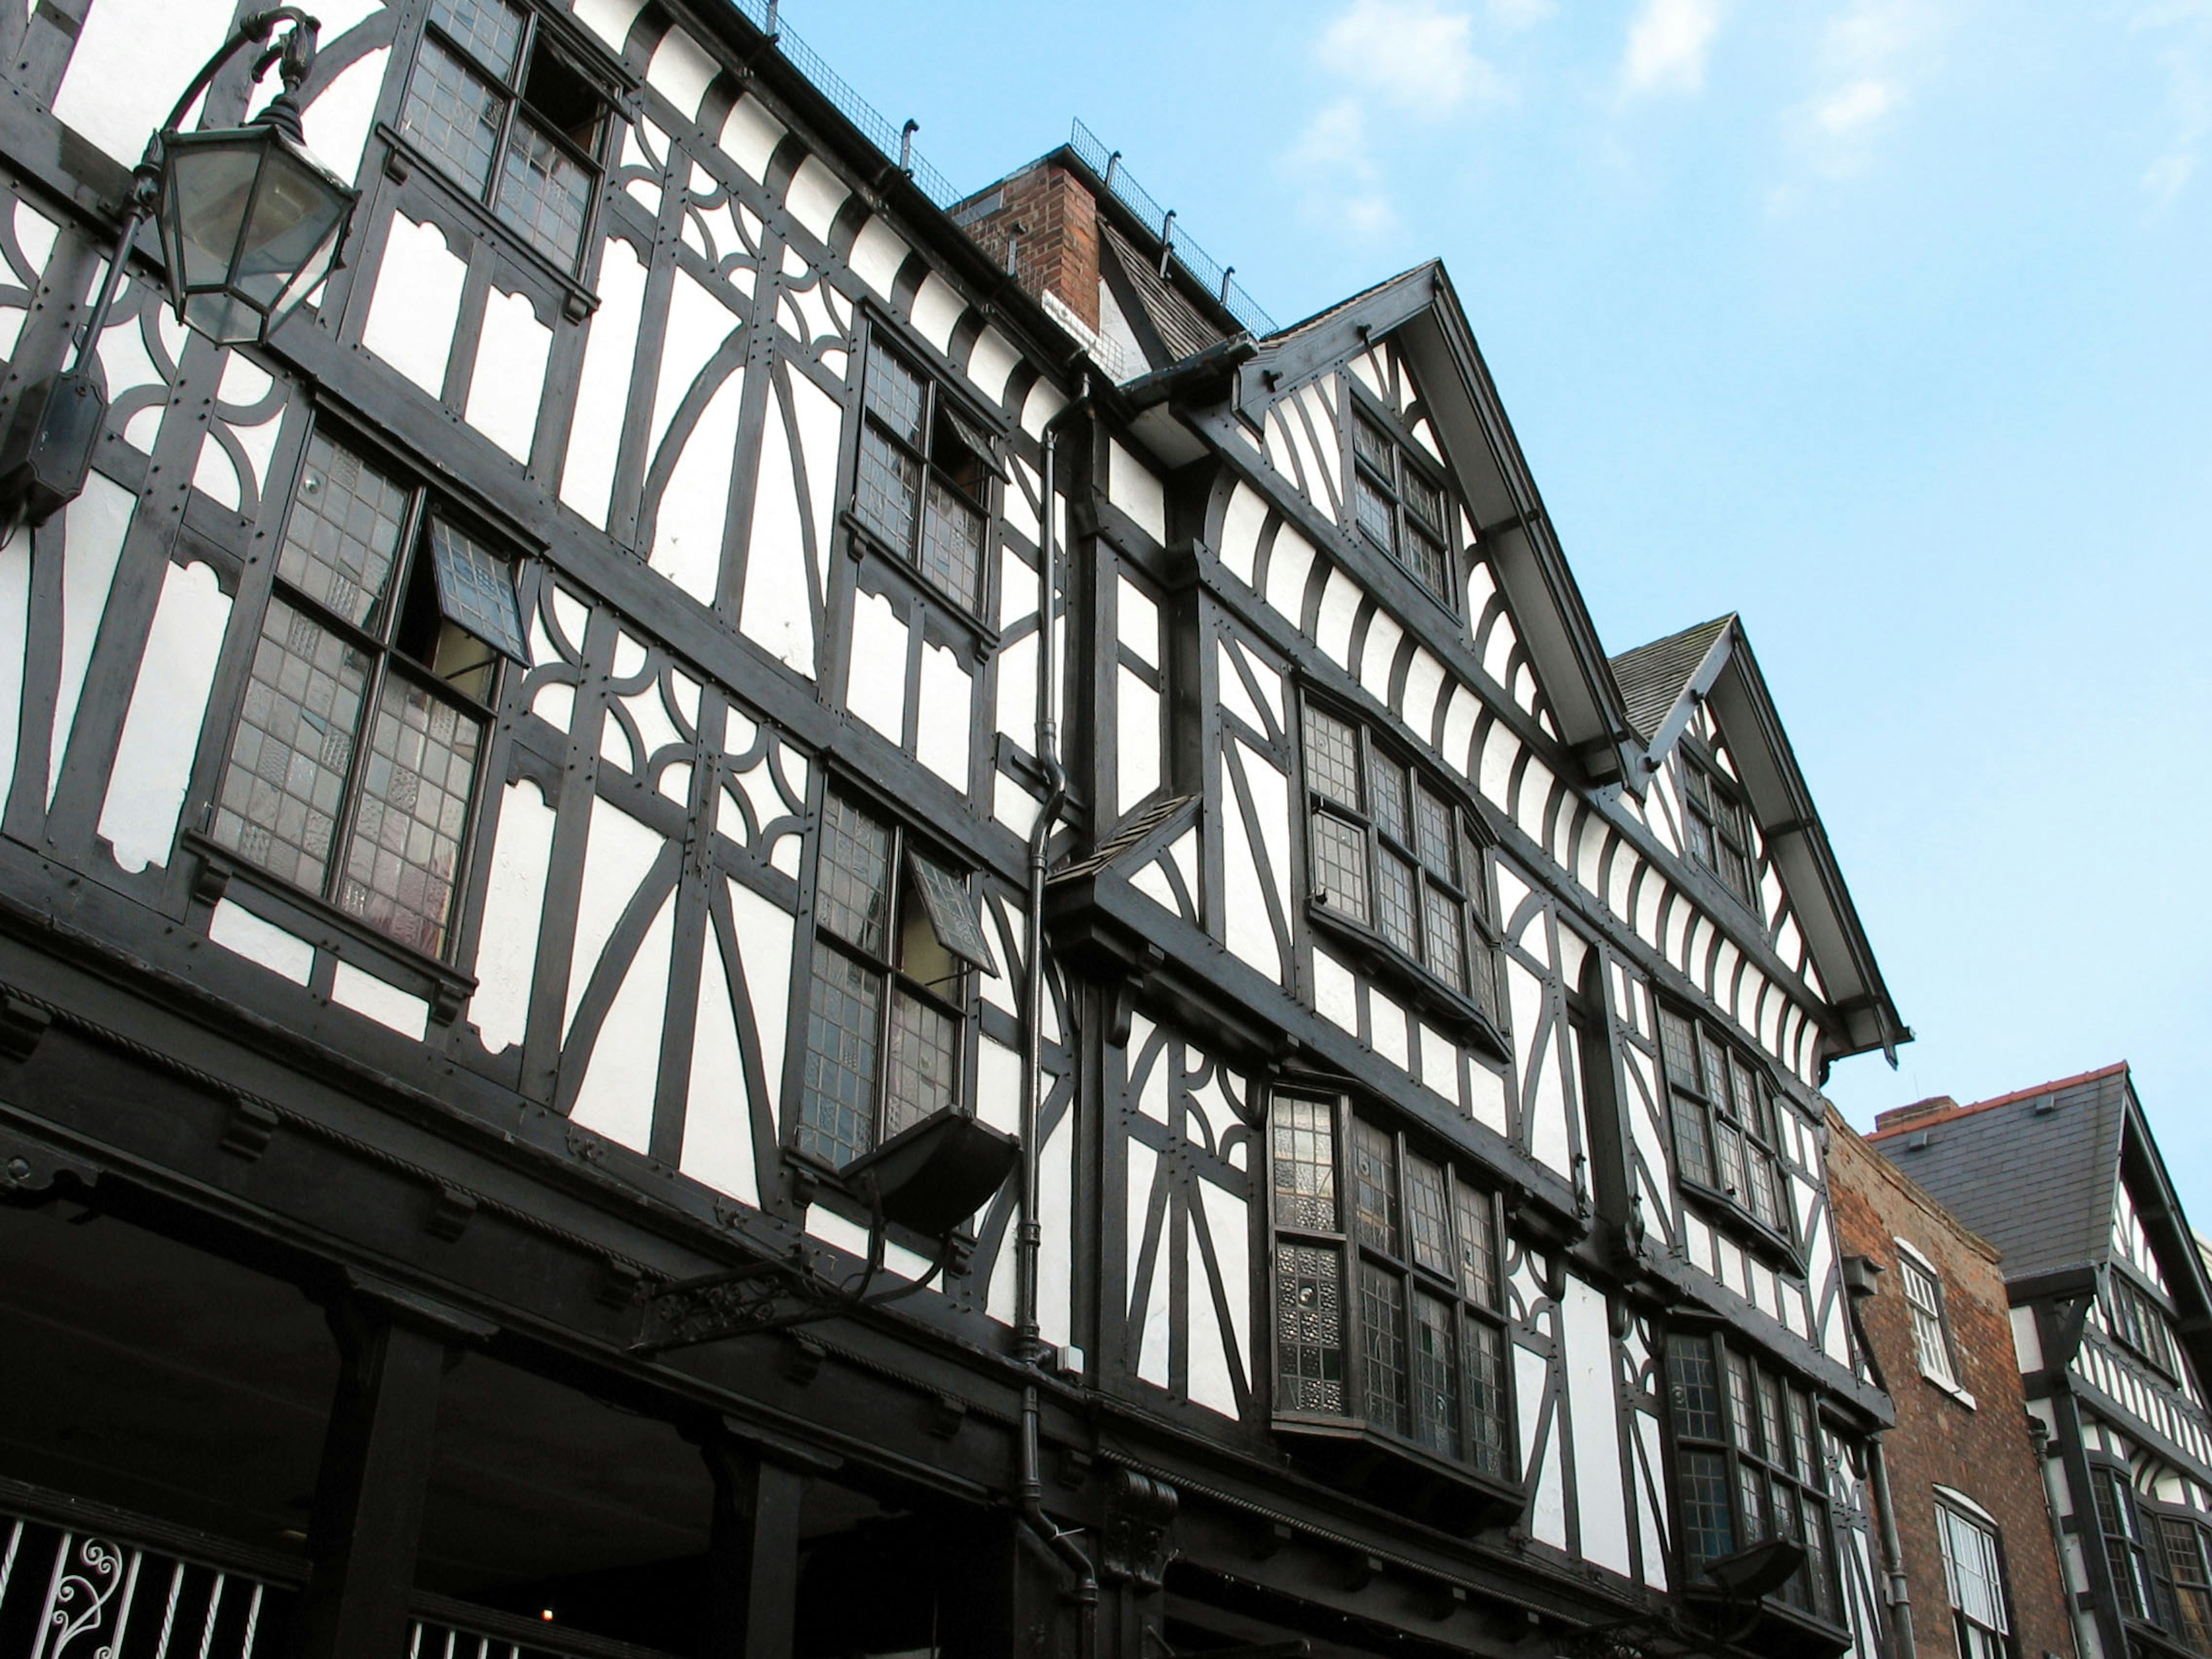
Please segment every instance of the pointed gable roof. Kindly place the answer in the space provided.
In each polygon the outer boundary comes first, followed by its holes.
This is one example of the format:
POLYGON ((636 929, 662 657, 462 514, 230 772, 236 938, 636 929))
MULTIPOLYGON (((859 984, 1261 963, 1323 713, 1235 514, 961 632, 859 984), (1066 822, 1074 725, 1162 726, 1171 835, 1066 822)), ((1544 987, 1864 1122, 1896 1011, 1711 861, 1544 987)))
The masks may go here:
POLYGON ((1735 618, 1732 613, 1626 652, 1610 659, 1630 725, 1647 746, 1652 745, 1660 729, 1684 702, 1710 689, 1711 677, 1700 674, 1735 618))

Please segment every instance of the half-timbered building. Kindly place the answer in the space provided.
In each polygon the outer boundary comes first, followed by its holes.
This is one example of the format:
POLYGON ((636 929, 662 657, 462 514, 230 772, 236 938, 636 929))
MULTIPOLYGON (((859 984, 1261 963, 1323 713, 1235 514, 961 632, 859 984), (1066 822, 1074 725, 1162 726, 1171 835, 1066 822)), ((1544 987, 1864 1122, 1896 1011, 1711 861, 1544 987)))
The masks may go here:
POLYGON ((1964 1107, 1942 1097, 1882 1115, 1869 1144, 2002 1252, 2016 1359, 2045 1453, 2044 1477, 2082 1659, 2212 1653, 2212 1435, 2202 1382, 2212 1364, 2212 1283, 2124 1062, 1964 1107))
MULTIPOLYGON (((303 102, 308 144, 361 191, 343 265, 264 349, 220 347, 172 319, 149 234, 93 350, 109 413, 82 494, 0 550, 0 1639, 36 1651, 649 1653, 1181 1653, 1304 1640, 1314 1652, 1876 1651, 1864 1446, 1889 1410, 1850 1334, 1815 1092, 1833 1061, 1905 1041, 1741 621, 1732 616, 1607 657, 1449 279, 1424 264, 1287 329, 1268 324, 1085 138, 957 201, 759 7, 689 0, 331 0, 303 102)), ((234 13, 231 0, 0 3, 0 341, 15 391, 49 375, 87 311, 128 164, 234 13)), ((258 97, 242 59, 213 82, 200 118, 234 123, 258 97)))

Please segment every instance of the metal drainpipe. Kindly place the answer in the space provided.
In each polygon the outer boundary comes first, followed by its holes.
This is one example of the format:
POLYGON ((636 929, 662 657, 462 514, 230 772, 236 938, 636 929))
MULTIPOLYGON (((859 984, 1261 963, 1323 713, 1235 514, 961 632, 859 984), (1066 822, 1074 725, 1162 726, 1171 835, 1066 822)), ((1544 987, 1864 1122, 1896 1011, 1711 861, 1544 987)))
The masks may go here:
POLYGON ((1053 613, 1056 599, 1055 495, 1056 447, 1063 424, 1088 413, 1091 384, 1085 370, 1075 400, 1047 423, 1042 437, 1042 504, 1039 540, 1039 636, 1036 755, 1048 788, 1028 845, 1024 1065, 1019 1119, 1021 1187, 1017 1252, 1017 1358, 1034 1374, 1024 1387, 1019 1443, 1018 1498, 1023 1521, 1069 1569, 1077 1582, 1072 1596, 1081 1612, 1083 1651, 1095 1653, 1098 1586, 1095 1568, 1084 1551, 1051 1523, 1042 1508, 1039 1390, 1034 1375, 1043 1361, 1038 1316, 1038 1260, 1041 1244, 1038 1126, 1042 1085, 1042 1015, 1046 993, 1042 918, 1049 836, 1064 808, 1066 775, 1060 759, 1054 695, 1058 669, 1053 613))
POLYGON ((1915 1659, 1917 1651, 1909 1587, 1888 1479, 1881 1435, 1869 1437, 1869 1477, 1879 1525, 1879 1537, 1887 1580, 1887 1599, 1891 1610, 1895 1650, 1893 1659, 1915 1659))

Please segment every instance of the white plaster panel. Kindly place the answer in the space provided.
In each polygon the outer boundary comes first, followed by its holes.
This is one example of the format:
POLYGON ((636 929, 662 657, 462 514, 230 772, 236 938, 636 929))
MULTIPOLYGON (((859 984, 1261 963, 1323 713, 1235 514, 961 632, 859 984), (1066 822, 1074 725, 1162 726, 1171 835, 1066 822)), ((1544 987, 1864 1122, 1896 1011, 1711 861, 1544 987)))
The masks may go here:
POLYGON ((994 326, 985 326, 972 349, 965 369, 968 379, 988 404, 995 407, 1002 404, 1008 378, 1021 359, 1014 346, 994 326))
POLYGON ((1570 1271, 1561 1306, 1560 1334, 1572 1426, 1580 1550, 1583 1558, 1626 1577, 1632 1567, 1607 1303, 1604 1293, 1570 1271))
POLYGON ((1512 770, 1522 748, 1519 739, 1502 720, 1492 723, 1484 741, 1475 782, 1484 798, 1502 809, 1507 806, 1510 794, 1512 770))
POLYGON ((1161 698, 1156 690, 1124 665, 1116 671, 1117 718, 1116 765, 1116 811, 1125 813, 1158 787, 1161 777, 1161 698))
POLYGON ((726 529, 730 489, 745 379, 744 368, 734 368, 716 388, 686 440, 657 504, 649 563, 684 592, 702 604, 712 604, 718 592, 726 529))
POLYGON ((770 158, 787 131, 768 111, 758 99, 749 94, 739 99, 726 118, 718 138, 718 147, 751 179, 758 183, 765 179, 770 158))
POLYGON ((560 488, 562 501, 597 527, 606 527, 624 416, 628 404, 646 283, 646 269, 626 240, 610 239, 605 245, 599 280, 599 306, 590 321, 560 488))
POLYGON ((418 223, 401 213, 392 219, 362 340, 364 347, 433 398, 441 397, 466 274, 466 264, 449 249, 444 233, 435 223, 418 223))
POLYGON ((98 629, 111 592, 120 553, 137 505, 132 494, 96 470, 88 475, 84 490, 64 509, 63 608, 59 676, 51 739, 47 800, 53 800, 98 629))
POLYGON ((1142 1247, 1158 1157, 1151 1147, 1132 1138, 1127 1145, 1127 1304, 1130 1318, 1141 1322, 1138 1372, 1140 1379, 1164 1388, 1169 1385, 1169 1342, 1170 1332, 1170 1253, 1163 1237, 1142 1306, 1137 1303, 1138 1278, 1142 1264, 1142 1247))
POLYGON ((539 322, 528 296, 494 289, 489 295, 464 418, 514 459, 527 465, 535 434, 553 331, 539 322))
POLYGON ((210 941, 300 986, 307 986, 312 975, 315 947, 309 942, 225 898, 218 901, 210 917, 209 937, 210 941))
POLYGON ((1458 1049, 1446 1037, 1423 1021, 1418 1024, 1420 1079, 1424 1085, 1455 1106, 1460 1097, 1460 1057, 1458 1049))
POLYGON ((803 161, 793 177, 786 195, 786 204, 794 220, 825 244, 836 216, 850 191, 844 181, 818 156, 810 155, 803 161))
POLYGON ((19 749, 23 681, 26 670, 31 564, 32 532, 21 528, 0 543, 0 814, 4 814, 12 788, 19 749))
POLYGON ((888 599, 856 590, 854 598, 851 647, 846 701, 848 714, 878 732, 894 744, 902 744, 908 630, 888 599))
POLYGON ((925 276, 912 302, 912 319, 916 331, 941 353, 948 351, 952 333, 967 307, 960 294, 933 270, 925 276))
POLYGON ((622 52, 630 26, 643 4, 643 0, 574 0, 574 14, 577 21, 599 36, 619 56, 622 52))
POLYGON ((1220 554, 1223 563, 1249 586, 1253 585, 1256 569, 1257 541, 1265 526, 1267 510, 1264 499, 1241 479, 1234 487, 1224 513, 1220 554))
POLYGON ((335 965, 331 998, 333 1005, 346 1007, 407 1037, 420 1042, 427 1030, 429 1006, 427 1001, 343 960, 335 965))
POLYGON ((1164 497, 1161 481, 1115 441, 1109 439, 1109 499, 1157 543, 1165 543, 1164 497))
POLYGON ((699 984, 684 1133, 678 1163, 682 1172, 744 1204, 758 1207, 758 1178, 753 1139, 753 1110, 729 981, 720 948, 710 933, 705 946, 699 984))
POLYGON ((1364 593, 1341 568, 1331 568, 1320 602, 1316 627, 1316 641, 1328 657, 1350 672, 1350 638, 1364 593))
POLYGON ((104 798, 98 832, 109 841, 117 865, 131 872, 168 863, 198 744, 199 733, 232 605, 211 566, 198 561, 185 566, 168 563, 104 798))
POLYGON ((1295 626, 1301 623, 1306 586, 1316 555, 1314 545, 1300 533, 1285 526, 1279 527, 1271 550, 1266 579, 1266 598, 1269 605, 1295 626))
POLYGON ((1379 705, 1390 708, 1389 682, 1398 647, 1405 635, 1402 626, 1389 614, 1378 611, 1371 616, 1362 647, 1357 674, 1363 686, 1379 705))
POLYGON ((1125 577, 1118 580, 1116 604, 1117 634, 1121 644, 1138 656, 1147 665, 1157 669, 1161 663, 1159 609, 1142 590, 1125 577))
POLYGON ((953 650, 925 642, 921 653, 919 703, 916 713, 916 755, 921 763, 964 794, 969 790, 973 706, 972 680, 953 650))
POLYGON ((739 618, 739 631, 795 672, 811 679, 816 672, 813 580, 809 568, 793 453, 784 422, 773 404, 763 434, 739 618))
POLYGON ((525 1035, 556 813, 535 781, 524 778, 506 785, 501 800, 476 964, 478 986, 470 1002, 470 1017, 487 1052, 497 1054, 520 1042, 525 1035))
POLYGON ((1249 1296, 1249 1259, 1248 1206, 1245 1200, 1212 1181, 1201 1179, 1196 1184, 1219 1273, 1229 1321, 1225 1332, 1213 1316, 1211 1292, 1195 1283, 1191 1286, 1193 1308, 1205 1302, 1212 1344, 1202 1349, 1194 1321, 1189 1395, 1196 1402, 1234 1419, 1237 1412, 1228 1356, 1234 1354, 1236 1369, 1248 1378, 1252 1376, 1249 1296))
POLYGON ((1443 665, 1427 649, 1417 647, 1408 665, 1400 717, 1419 738, 1426 743, 1433 729, 1437 699, 1444 684, 1443 665))
POLYGON ((1033 438, 1041 439, 1047 425, 1067 404, 1067 395, 1048 380, 1040 379, 1032 386, 1024 401, 1020 417, 1022 428, 1033 438))
POLYGON ((705 94, 720 67, 695 38, 680 27, 672 27, 656 46, 647 68, 647 80, 676 107, 696 122, 705 94))
POLYGON ((1316 1012, 1355 1036, 1358 1034, 1358 981, 1350 969, 1318 948, 1314 951, 1314 978, 1316 1012))
POLYGON ((1371 985, 1368 987, 1370 1042, 1377 1054, 1403 1071, 1410 1071, 1409 1036, 1406 1009, 1371 985))
POLYGON ((609 938, 665 842, 659 833, 601 797, 593 798, 563 1016, 563 1033, 567 1032, 609 938))
MULTIPOLYGON (((1544 1446, 1540 1460, 1533 1472, 1530 1534, 1540 1541, 1565 1550, 1568 1543, 1562 1453, 1562 1432, 1556 1424, 1544 1446)), ((1541 1358, 1518 1346, 1515 1346, 1516 1376, 1522 1384, 1518 1397, 1524 1401, 1540 1400, 1547 1368, 1541 1358)))
POLYGON ((639 1152, 648 1151, 658 1082, 672 949, 674 895, 672 891, 661 902, 599 1027, 570 1115, 572 1121, 639 1152))
POLYGON ((224 45, 235 12, 229 0, 98 0, 83 18, 52 106, 54 116, 126 168, 138 164, 150 134, 159 128, 198 66, 224 45))
MULTIPOLYGON (((1075 1138, 1075 1114, 1070 1110, 1047 1137, 1039 1158, 1039 1219, 1041 1234, 1037 1259, 1038 1295, 1037 1315, 1040 1335, 1049 1346, 1064 1346, 1071 1341, 1073 1265, 1076 1248, 1073 1158, 1075 1138)), ((1044 1079, 1048 1095, 1054 1079, 1048 1073, 1044 1079)))

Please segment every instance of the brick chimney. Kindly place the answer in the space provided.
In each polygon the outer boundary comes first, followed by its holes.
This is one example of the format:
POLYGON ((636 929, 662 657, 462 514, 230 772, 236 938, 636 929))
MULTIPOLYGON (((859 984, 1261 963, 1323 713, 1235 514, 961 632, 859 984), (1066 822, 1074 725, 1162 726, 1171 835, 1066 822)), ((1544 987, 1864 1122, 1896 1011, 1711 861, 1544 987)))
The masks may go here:
POLYGON ((1038 298, 1050 293, 1091 331, 1099 327, 1100 239, 1096 202, 1089 189, 1067 168, 1042 161, 953 208, 952 217, 1003 268, 1012 245, 1013 274, 1019 286, 1038 298))
POLYGON ((1875 1133, 1883 1133, 1957 1112, 1959 1106, 1954 1098, 1948 1096, 1937 1096, 1925 1098, 1910 1104, 1878 1114, 1875 1121, 1875 1133))

